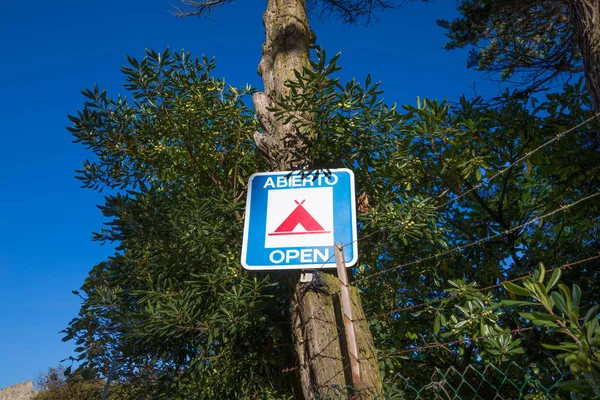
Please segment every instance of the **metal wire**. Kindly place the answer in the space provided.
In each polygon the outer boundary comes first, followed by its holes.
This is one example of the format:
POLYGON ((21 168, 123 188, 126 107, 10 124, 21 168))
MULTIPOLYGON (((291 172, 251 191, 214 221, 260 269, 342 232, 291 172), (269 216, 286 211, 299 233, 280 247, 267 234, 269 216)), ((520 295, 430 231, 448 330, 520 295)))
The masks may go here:
MULTIPOLYGON (((460 295, 454 295, 446 297, 435 299, 428 302, 413 305, 395 309, 371 316, 370 318, 378 318, 382 316, 386 316, 400 312, 407 311, 411 311, 438 303, 445 300, 449 300, 460 297, 460 295)), ((511 283, 519 281, 531 276, 534 274, 530 272, 531 273, 515 278, 505 280, 496 284, 481 288, 472 290, 469 293, 485 292, 486 291, 503 286, 506 283, 511 283)), ((546 269, 544 273, 549 273, 558 270, 569 269, 577 265, 597 259, 600 259, 600 254, 574 262, 567 263, 558 267, 546 269)), ((361 319, 356 319, 355 321, 363 320, 361 319)))
POLYGON ((484 178, 481 182, 471 188, 458 196, 436 207, 436 210, 444 207, 464 197, 468 194, 480 188, 484 185, 489 183, 489 182, 497 177, 502 175, 517 164, 531 157, 532 155, 560 139, 567 134, 583 126, 594 119, 599 117, 600 113, 597 113, 579 124, 565 131, 561 132, 552 138, 536 148, 528 152, 524 155, 511 163, 507 166, 488 178, 484 178))
MULTIPOLYGON (((505 334, 514 334, 536 329, 533 327, 514 329, 510 331, 506 332, 502 332, 496 333, 492 335, 478 336, 470 338, 466 338, 458 339, 454 341, 446 342, 437 342, 429 343, 420 346, 416 346, 412 348, 399 351, 393 352, 387 354, 382 357, 383 359, 395 356, 413 352, 417 352, 426 351, 437 348, 449 346, 457 344, 461 344, 469 342, 493 338, 505 334)), ((361 359, 362 360, 377 358, 377 356, 370 357, 366 357, 361 359)))
POLYGON ((382 270, 361 278, 354 281, 355 284, 357 284, 397 269, 419 264, 423 262, 436 259, 445 255, 453 253, 468 248, 473 247, 490 240, 514 232, 530 225, 540 220, 564 211, 592 198, 599 196, 600 192, 592 194, 568 204, 562 206, 555 210, 532 219, 524 223, 496 234, 482 238, 464 245, 461 245, 437 254, 382 270))
MULTIPOLYGON (((474 191, 489 183, 497 177, 502 175, 517 164, 529 158, 534 154, 560 139, 564 136, 572 132, 588 123, 594 119, 600 117, 600 113, 597 113, 579 124, 559 133, 549 140, 545 142, 536 148, 524 154, 523 156, 512 162, 507 166, 491 176, 484 179, 476 185, 459 195, 436 207, 435 210, 439 210, 447 205, 457 201, 474 191)), ((347 243, 342 246, 344 248, 353 244, 359 242, 385 230, 387 228, 382 228, 347 243)), ((333 254, 317 269, 321 269, 325 267, 326 264, 334 258, 333 254)), ((446 192, 438 197, 439 198, 444 197, 446 192)))

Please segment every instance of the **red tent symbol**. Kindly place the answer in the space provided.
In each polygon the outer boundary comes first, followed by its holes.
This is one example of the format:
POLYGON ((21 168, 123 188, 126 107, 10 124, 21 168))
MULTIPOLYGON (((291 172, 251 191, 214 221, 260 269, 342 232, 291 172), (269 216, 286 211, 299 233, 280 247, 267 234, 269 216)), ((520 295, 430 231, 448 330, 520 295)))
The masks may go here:
POLYGON ((302 205, 305 201, 299 202, 295 200, 297 207, 292 212, 273 233, 267 234, 270 236, 303 234, 322 234, 331 233, 331 231, 326 231, 302 205), (292 231, 300 224, 306 231, 292 231))

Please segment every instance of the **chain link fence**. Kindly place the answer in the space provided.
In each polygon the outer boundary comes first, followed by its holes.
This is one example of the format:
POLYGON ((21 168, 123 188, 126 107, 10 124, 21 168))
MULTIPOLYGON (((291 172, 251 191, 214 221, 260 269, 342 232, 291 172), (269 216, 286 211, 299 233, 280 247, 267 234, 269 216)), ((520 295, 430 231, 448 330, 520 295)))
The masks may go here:
POLYGON ((530 400, 563 399, 569 399, 569 392, 560 389, 560 383, 569 379, 570 373, 563 373, 558 367, 550 368, 546 365, 543 369, 532 364, 528 369, 512 362, 499 366, 489 364, 481 365, 473 364, 462 368, 450 367, 444 370, 437 368, 430 375, 420 376, 416 378, 408 378, 398 373, 389 379, 385 385, 385 393, 375 397, 368 395, 368 390, 359 391, 349 387, 345 388, 333 387, 316 399, 320 400, 359 398, 373 399, 410 400, 505 400, 526 399, 530 400))

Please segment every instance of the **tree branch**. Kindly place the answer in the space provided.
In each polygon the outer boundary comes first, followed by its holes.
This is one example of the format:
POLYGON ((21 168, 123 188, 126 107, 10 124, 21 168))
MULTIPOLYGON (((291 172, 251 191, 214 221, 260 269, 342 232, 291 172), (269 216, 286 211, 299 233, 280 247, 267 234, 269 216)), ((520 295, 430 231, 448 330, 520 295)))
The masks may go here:
POLYGON ((189 11, 185 11, 178 7, 174 6, 175 10, 174 15, 178 17, 182 17, 199 16, 204 15, 210 12, 216 8, 225 4, 233 2, 235 0, 206 0, 202 1, 188 0, 180 0, 181 3, 192 9, 189 11))

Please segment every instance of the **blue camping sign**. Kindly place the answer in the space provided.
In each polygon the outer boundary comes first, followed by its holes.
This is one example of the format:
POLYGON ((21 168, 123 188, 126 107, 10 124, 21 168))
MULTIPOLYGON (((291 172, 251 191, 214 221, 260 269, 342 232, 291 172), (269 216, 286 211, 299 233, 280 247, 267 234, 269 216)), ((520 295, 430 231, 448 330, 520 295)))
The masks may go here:
POLYGON ((304 175, 300 172, 280 172, 258 173, 251 176, 249 181, 241 261, 244 268, 252 270, 287 269, 306 269, 335 268, 334 243, 342 243, 347 245, 344 249, 346 265, 351 266, 355 264, 358 257, 357 244, 354 175, 350 169, 330 169, 326 174, 322 171, 304 175))

